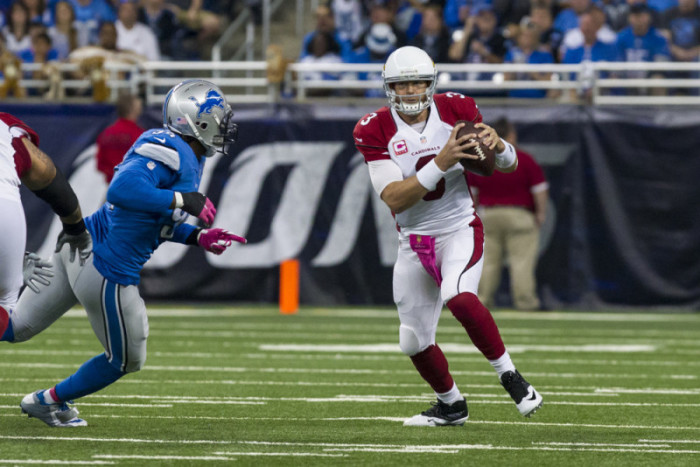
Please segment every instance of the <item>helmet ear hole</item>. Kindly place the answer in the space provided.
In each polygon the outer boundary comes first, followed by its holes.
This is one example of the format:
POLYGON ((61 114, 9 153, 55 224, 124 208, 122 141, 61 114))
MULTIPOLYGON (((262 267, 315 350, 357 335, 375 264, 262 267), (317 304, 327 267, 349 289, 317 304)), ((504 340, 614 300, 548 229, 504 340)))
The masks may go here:
POLYGON ((208 126, 207 122, 197 122, 197 126, 199 126, 202 130, 206 130, 208 126))

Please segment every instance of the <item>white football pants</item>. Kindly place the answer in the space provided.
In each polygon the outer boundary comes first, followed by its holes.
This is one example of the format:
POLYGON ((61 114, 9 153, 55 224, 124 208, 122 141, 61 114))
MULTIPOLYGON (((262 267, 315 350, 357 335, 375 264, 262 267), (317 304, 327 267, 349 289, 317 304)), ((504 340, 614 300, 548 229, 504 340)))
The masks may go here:
POLYGON ((18 299, 20 289, 23 284, 23 263, 26 244, 26 225, 25 216, 21 201, 0 197, 0 234, 0 306, 8 310, 14 309, 18 299))
POLYGON ((476 295, 483 266, 483 232, 481 224, 477 219, 474 227, 470 226, 451 233, 434 235, 436 262, 442 276, 442 284, 439 288, 434 279, 427 273, 415 252, 410 248, 408 235, 400 235, 398 257, 393 272, 393 297, 398 309, 400 321, 400 342, 401 350, 408 355, 413 355, 434 344, 437 326, 443 305, 460 293, 469 292, 476 295))

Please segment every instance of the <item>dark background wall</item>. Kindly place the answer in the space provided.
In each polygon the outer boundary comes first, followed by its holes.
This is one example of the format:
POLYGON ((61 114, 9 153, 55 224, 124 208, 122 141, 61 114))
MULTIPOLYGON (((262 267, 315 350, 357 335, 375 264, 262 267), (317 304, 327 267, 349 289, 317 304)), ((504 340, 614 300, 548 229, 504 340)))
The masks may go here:
MULTIPOLYGON (((202 186, 219 209, 216 225, 247 236, 250 243, 216 258, 197 249, 174 245, 162 245, 144 270, 141 289, 145 298, 196 300, 231 300, 273 302, 277 300, 279 261, 293 257, 301 260, 301 302, 308 304, 391 304, 391 266, 395 255, 396 235, 390 214, 371 189, 367 171, 351 140, 353 126, 370 108, 289 105, 239 108, 235 114, 240 124, 240 138, 230 156, 210 159, 202 186)), ((700 154, 700 115, 692 110, 647 108, 598 109, 562 106, 554 107, 481 108, 487 122, 505 114, 516 124, 522 149, 532 154, 543 166, 550 183, 552 217, 542 231, 541 254, 537 274, 541 296, 548 307, 596 308, 610 305, 667 306, 697 309, 700 302, 700 154)), ((1 110, 15 114, 39 131, 42 147, 69 176, 88 214, 102 203, 106 187, 94 163, 94 142, 99 132, 117 117, 112 106, 85 106, 3 105, 1 110)), ((23 188, 28 227, 28 248, 48 255, 59 228, 49 209, 23 188)), ((160 126, 161 110, 153 107, 141 119, 145 127, 160 126)), ((504 306, 508 300, 504 284, 500 300, 504 306)))

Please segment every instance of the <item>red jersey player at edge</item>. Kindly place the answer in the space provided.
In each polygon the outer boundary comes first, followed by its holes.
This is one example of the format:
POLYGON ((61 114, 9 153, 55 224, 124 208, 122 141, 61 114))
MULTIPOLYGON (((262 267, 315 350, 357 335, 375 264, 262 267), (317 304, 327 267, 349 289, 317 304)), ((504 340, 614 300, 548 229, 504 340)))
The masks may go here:
POLYGON ((21 202, 19 185, 23 184, 40 198, 48 203, 63 223, 63 229, 58 238, 57 251, 66 243, 70 244, 71 262, 75 259, 76 250, 81 264, 88 258, 92 250, 91 238, 85 226, 77 197, 63 174, 46 154, 38 148, 40 138, 35 131, 19 119, 7 113, 0 112, 0 213, 5 222, 0 223, 0 264, 0 338, 8 328, 9 316, 17 303, 22 284, 27 285, 35 294, 40 292, 35 282, 48 285, 51 275, 51 262, 43 260, 33 253, 25 254, 26 234, 25 214, 21 202))
POLYGON ((482 117, 473 99, 458 93, 434 94, 437 75, 435 65, 425 51, 409 46, 398 49, 387 58, 383 73, 384 86, 390 105, 364 116, 355 127, 353 136, 358 149, 365 157, 373 187, 394 214, 399 232, 399 251, 393 274, 393 294, 400 318, 399 341, 402 352, 409 356, 420 374, 437 394, 437 401, 427 410, 406 420, 404 426, 462 425, 468 417, 467 405, 448 369, 448 362, 435 341, 437 324, 444 303, 462 325, 472 341, 494 367, 501 383, 514 400, 520 413, 528 417, 542 406, 542 397, 517 371, 506 349, 490 312, 478 299, 477 291, 483 266, 483 226, 475 212, 460 159, 477 157, 463 153, 478 143, 468 141, 476 135, 455 136, 464 124, 455 125, 458 120, 478 121, 479 134, 496 152, 496 168, 505 173, 517 169, 517 157, 513 146, 500 138, 494 129, 482 123, 482 117))

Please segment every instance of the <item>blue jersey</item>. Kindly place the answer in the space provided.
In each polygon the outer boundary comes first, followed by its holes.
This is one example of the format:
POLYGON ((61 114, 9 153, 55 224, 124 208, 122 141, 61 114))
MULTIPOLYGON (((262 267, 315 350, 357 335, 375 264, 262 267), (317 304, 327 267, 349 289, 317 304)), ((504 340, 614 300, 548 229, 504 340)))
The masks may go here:
POLYGON ((115 176, 110 184, 107 194, 107 202, 97 211, 85 220, 92 237, 95 268, 108 280, 124 285, 134 285, 139 283, 141 269, 157 247, 166 240, 183 243, 196 227, 184 223, 188 215, 179 209, 169 209, 175 192, 193 192, 198 190, 205 158, 198 158, 188 144, 180 137, 166 129, 155 129, 144 132, 125 155, 123 162, 115 168, 115 176))
POLYGON ((631 27, 627 27, 618 34, 617 44, 619 56, 621 60, 631 62, 643 61, 646 62, 666 60, 670 60, 670 53, 667 39, 658 32, 655 28, 651 27, 645 36, 639 36, 635 35, 631 27))
MULTIPOLYGON (((536 50, 527 54, 517 47, 513 47, 505 54, 504 63, 548 64, 555 63, 551 53, 546 51, 536 50)), ((514 89, 507 92, 510 97, 523 98, 541 98, 546 96, 546 90, 542 89, 514 89)), ((517 80, 526 80, 531 79, 530 73, 516 73, 517 80)))

